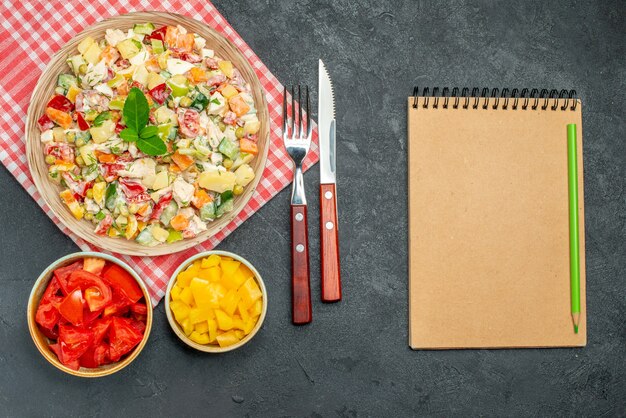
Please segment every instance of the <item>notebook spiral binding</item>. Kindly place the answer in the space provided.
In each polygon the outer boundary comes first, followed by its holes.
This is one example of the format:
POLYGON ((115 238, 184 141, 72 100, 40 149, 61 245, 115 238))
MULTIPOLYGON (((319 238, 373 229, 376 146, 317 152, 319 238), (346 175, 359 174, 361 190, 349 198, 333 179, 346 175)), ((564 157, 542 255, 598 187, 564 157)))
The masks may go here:
MULTIPOLYGON (((458 109, 460 105, 464 109, 468 109, 471 102, 471 108, 476 109, 481 105, 482 109, 487 109, 491 103, 493 109, 501 109, 505 110, 510 106, 515 110, 519 107, 523 110, 527 110, 529 106, 532 110, 536 110, 541 105, 541 110, 546 110, 549 106, 552 111, 558 110, 558 99, 566 99, 560 108, 563 112, 568 109, 569 101, 573 100, 569 110, 577 110, 576 90, 564 90, 559 91, 555 89, 549 91, 545 89, 539 90, 535 88, 531 90, 527 88, 520 89, 514 88, 510 91, 507 87, 501 90, 497 88, 490 89, 474 87, 470 90, 467 86, 460 89, 456 87, 452 88, 446 87, 440 91, 439 87, 432 88, 432 95, 429 87, 424 87, 420 97, 424 97, 423 108, 429 107, 436 108, 440 106, 446 110, 450 105, 454 109, 458 109), (550 106, 550 100, 554 101, 550 106)), ((418 109, 419 87, 415 86, 413 90, 413 108, 418 109)))

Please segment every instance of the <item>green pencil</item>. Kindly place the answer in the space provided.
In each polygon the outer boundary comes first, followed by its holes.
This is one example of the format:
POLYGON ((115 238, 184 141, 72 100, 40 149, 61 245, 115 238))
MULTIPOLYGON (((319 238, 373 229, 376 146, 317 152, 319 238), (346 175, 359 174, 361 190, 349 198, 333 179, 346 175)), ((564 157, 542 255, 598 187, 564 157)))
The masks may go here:
POLYGON ((568 161, 569 210, 570 253, 570 274, 571 312, 575 333, 578 333, 578 329, 580 317, 580 272, 579 247, 578 197, 577 138, 576 124, 567 124, 568 161))

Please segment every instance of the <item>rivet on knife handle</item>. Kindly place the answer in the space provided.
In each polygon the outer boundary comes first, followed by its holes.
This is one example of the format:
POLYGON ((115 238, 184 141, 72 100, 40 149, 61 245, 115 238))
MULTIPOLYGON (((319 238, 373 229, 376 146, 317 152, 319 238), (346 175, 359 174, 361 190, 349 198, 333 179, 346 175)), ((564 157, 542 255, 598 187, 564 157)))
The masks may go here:
POLYGON ((307 205, 291 205, 292 247, 292 322, 295 324, 306 324, 311 322, 312 318, 309 264, 307 222, 307 205))
POLYGON ((320 184, 320 208, 321 214, 320 218, 321 238, 321 290, 323 302, 335 302, 341 300, 341 286, 337 219, 336 190, 335 184, 320 184))

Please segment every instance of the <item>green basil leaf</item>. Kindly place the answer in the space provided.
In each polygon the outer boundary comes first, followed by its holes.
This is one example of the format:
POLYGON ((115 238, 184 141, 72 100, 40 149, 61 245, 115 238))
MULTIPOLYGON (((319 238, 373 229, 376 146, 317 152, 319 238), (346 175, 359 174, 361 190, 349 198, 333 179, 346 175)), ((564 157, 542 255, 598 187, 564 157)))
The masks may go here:
POLYGON ((158 134, 158 127, 156 126, 145 126, 140 132, 139 136, 143 139, 149 138, 153 136, 157 136, 158 134))
POLYGON ((93 124, 93 125, 97 127, 102 125, 102 124, 105 120, 109 120, 111 117, 111 115, 109 111, 105 111, 101 113, 94 119, 93 124))
POLYGON ((148 155, 155 156, 162 155, 167 152, 167 148, 164 142, 156 136, 153 136, 148 138, 140 138, 136 144, 139 150, 148 155))
POLYGON ((120 132, 119 135, 124 141, 131 142, 135 142, 140 138, 137 134, 137 132, 130 128, 126 128, 120 132))
POLYGON ((126 126, 132 129, 136 132, 139 132, 147 125, 149 117, 149 106, 146 97, 140 89, 133 87, 130 91, 126 99, 123 110, 123 116, 126 126))

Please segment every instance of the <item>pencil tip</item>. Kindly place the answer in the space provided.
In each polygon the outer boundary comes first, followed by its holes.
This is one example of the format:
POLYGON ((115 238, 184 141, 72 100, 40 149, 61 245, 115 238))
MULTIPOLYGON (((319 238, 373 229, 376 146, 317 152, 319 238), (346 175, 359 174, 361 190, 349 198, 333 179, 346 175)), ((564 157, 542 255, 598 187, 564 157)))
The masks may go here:
POLYGON ((578 333, 578 325, 574 325, 574 330, 577 335, 578 333))

